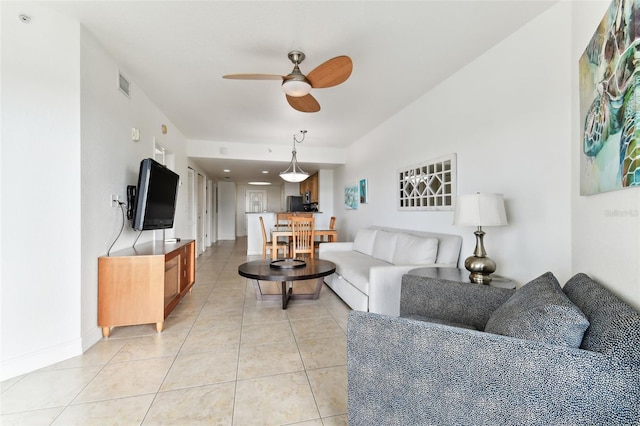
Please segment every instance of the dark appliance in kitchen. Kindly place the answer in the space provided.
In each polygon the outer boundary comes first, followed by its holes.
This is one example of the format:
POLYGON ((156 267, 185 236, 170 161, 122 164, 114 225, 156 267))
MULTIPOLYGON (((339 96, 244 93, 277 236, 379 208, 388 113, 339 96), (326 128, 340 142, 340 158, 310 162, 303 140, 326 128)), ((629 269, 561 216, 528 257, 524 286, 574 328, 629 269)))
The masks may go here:
POLYGON ((286 203, 286 207, 288 212, 300 212, 304 211, 304 209, 303 196, 293 196, 289 195, 291 196, 287 196, 286 203))

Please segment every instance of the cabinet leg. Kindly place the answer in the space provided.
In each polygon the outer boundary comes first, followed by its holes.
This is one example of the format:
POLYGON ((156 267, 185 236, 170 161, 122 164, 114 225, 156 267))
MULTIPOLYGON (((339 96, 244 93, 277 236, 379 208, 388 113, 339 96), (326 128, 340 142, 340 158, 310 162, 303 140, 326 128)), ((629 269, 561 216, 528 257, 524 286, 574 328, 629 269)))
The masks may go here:
POLYGON ((108 338, 110 335, 110 327, 106 326, 108 327, 102 327, 102 333, 104 338, 108 338))
POLYGON ((163 330, 164 324, 165 323, 161 321, 156 323, 156 329, 158 333, 161 333, 163 330))

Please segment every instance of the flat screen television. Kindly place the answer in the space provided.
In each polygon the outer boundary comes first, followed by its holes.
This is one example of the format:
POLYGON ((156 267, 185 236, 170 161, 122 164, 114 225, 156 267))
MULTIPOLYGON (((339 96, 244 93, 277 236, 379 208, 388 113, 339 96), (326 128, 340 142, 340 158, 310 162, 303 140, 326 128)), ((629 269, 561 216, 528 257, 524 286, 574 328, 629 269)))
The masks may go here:
POLYGON ((136 193, 135 208, 132 225, 133 229, 141 231, 172 228, 174 223, 177 196, 179 181, 179 175, 151 158, 147 158, 141 161, 136 193))

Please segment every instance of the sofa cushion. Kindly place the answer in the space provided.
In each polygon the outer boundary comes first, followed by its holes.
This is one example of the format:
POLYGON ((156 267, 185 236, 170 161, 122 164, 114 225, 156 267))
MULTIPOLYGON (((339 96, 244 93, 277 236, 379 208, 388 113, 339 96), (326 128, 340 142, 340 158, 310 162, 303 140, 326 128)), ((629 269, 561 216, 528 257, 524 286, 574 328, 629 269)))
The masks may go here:
POLYGON ((389 232, 379 230, 376 234, 374 243, 372 256, 377 259, 382 260, 389 263, 392 263, 395 250, 398 233, 394 232, 389 232))
POLYGON ((323 258, 336 264, 336 274, 340 276, 367 296, 369 293, 369 289, 370 271, 373 266, 390 265, 387 263, 356 251, 337 251, 324 253, 323 258))
POLYGON ((398 265, 422 265, 435 263, 438 251, 438 240, 434 238, 428 238, 420 237, 408 234, 401 233, 398 234, 392 263, 398 265))
POLYGON ((373 248, 377 230, 373 229, 359 229, 357 233, 353 243, 353 250, 363 253, 367 255, 371 256, 373 252, 373 248))
POLYGON ((495 310, 486 324, 485 331, 517 338, 540 341, 541 342, 578 348, 581 344, 584 333, 589 325, 589 321, 576 305, 565 295, 556 279, 551 272, 547 272, 520 288, 502 305, 495 310))

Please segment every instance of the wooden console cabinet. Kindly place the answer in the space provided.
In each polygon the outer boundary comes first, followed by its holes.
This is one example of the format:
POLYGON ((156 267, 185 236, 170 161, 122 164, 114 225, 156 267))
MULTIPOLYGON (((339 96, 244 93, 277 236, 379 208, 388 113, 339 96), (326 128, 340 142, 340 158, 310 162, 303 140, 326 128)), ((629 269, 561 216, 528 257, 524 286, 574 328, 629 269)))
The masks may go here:
POLYGON ((98 258, 98 324, 102 329, 103 337, 109 337, 111 327, 116 326, 156 323, 157 332, 163 331, 164 320, 187 292, 191 290, 195 279, 195 240, 186 240, 177 243, 152 242, 115 252, 98 258))

